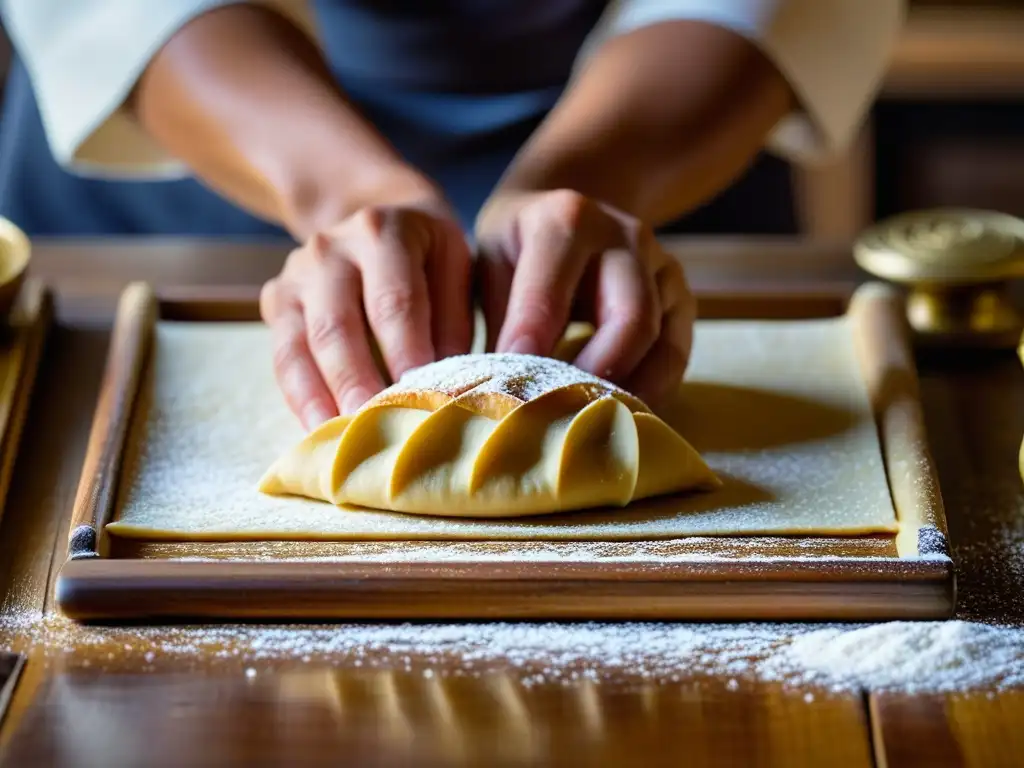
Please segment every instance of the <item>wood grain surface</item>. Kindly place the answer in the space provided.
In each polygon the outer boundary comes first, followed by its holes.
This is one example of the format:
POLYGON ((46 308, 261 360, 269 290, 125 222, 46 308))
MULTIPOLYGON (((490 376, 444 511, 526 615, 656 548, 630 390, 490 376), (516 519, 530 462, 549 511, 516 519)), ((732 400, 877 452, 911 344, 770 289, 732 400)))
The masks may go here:
MULTIPOLYGON (((583 680, 531 685, 508 672, 529 657, 494 662, 488 682, 472 677, 443 686, 447 699, 425 685, 423 663, 369 649, 357 668, 353 658, 330 654, 305 662, 283 629, 278 643, 262 645, 260 663, 246 662, 229 625, 217 642, 200 643, 188 627, 94 628, 63 624, 52 612, 52 578, 65 557, 70 517, 107 350, 109 327, 118 293, 132 279, 147 279, 157 285, 208 286, 259 282, 279 267, 286 246, 103 242, 39 244, 32 268, 56 287, 59 324, 50 336, 0 531, 0 648, 17 648, 29 656, 6 718, 0 727, 0 766, 337 764, 392 765, 443 764, 436 756, 486 756, 488 765, 515 764, 518 730, 486 716, 500 701, 523 700, 537 764, 643 765, 724 764, 767 766, 882 764, 868 737, 869 713, 859 692, 834 696, 815 688, 733 685, 726 674, 705 682, 647 683, 637 677, 596 687, 583 680), (339 711, 337 691, 347 691, 348 708, 339 711)), ((991 557, 1024 505, 1014 452, 1024 431, 1024 375, 1013 356, 966 360, 947 357, 921 363, 921 394, 957 559, 960 595, 958 618, 1024 624, 1018 566, 991 557)), ((675 244, 695 283, 702 291, 827 291, 859 279, 845 246, 790 241, 724 240, 675 244)), ((1013 738, 992 738, 1018 729, 1022 714, 1016 704, 990 705, 976 718, 950 706, 962 755, 984 754, 988 765, 1018 765, 1020 750, 1013 738)), ((911 743, 914 732, 906 720, 887 723, 886 744, 911 743)), ((886 765, 920 765, 907 749, 886 765)), ((993 702, 1005 702, 1009 694, 993 691, 993 702)), ((927 765, 945 765, 949 750, 927 765)))
POLYGON ((5 715, 14 693, 15 688, 26 658, 22 655, 4 651, 0 651, 0 727, 2 727, 5 715))
POLYGON ((0 760, 5 765, 227 766, 324 764, 326 755, 340 764, 365 766, 589 766, 593 765, 698 766, 872 766, 865 712, 857 697, 822 694, 808 701, 804 693, 766 686, 741 689, 724 685, 579 683, 569 686, 522 686, 515 677, 499 670, 475 677, 425 677, 421 671, 336 671, 315 668, 248 677, 240 672, 204 676, 107 674, 86 670, 56 670, 38 691, 31 708, 23 714, 0 760))
POLYGON ((1019 725, 1024 722, 1024 691, 1012 691, 997 696, 986 692, 939 695, 910 695, 902 693, 882 693, 872 695, 870 706, 874 742, 878 768, 949 766, 953 768, 1016 768, 1024 755, 1024 730, 1019 725))
MULTIPOLYGON (((80 327, 108 327, 119 294, 131 282, 143 279, 163 293, 191 296, 218 288, 234 295, 277 275, 291 246, 288 242, 185 241, 157 238, 126 240, 97 239, 38 239, 34 245, 33 271, 49 283, 57 295, 59 317, 80 327)), ((663 244, 686 266, 689 284, 701 294, 737 293, 825 295, 851 291, 865 276, 852 260, 846 239, 829 239, 687 237, 666 239, 663 244)))
POLYGON ((40 280, 32 279, 24 281, 5 324, 0 330, 0 442, 0 514, 1 518, 28 411, 52 317, 53 306, 50 291, 40 280))

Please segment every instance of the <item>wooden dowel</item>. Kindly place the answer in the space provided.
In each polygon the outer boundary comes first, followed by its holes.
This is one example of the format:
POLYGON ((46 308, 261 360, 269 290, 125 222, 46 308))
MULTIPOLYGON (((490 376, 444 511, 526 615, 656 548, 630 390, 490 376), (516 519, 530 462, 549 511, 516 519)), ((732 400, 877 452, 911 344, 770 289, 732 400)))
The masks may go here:
POLYGON ((894 287, 872 281, 860 287, 851 300, 850 309, 855 343, 879 429, 879 437, 893 502, 899 525, 895 546, 901 558, 925 555, 950 555, 943 506, 937 475, 928 445, 919 393, 919 385, 901 293, 894 287))
POLYGON ((133 409, 155 326, 158 304, 150 287, 144 283, 133 283, 126 287, 120 298, 106 364, 77 493, 69 532, 68 557, 74 559, 97 556, 100 551, 100 534, 111 513, 116 495, 120 467, 133 409))

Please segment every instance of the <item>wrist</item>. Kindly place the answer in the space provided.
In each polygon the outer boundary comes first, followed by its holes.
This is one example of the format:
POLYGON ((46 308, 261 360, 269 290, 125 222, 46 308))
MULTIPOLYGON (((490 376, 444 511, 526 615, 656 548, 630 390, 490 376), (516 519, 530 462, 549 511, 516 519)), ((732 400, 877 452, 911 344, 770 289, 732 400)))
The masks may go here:
POLYGON ((313 235, 347 218, 362 209, 375 206, 410 206, 430 208, 450 216, 450 210, 442 192, 436 184, 415 169, 399 161, 377 163, 355 171, 350 168, 331 170, 320 168, 309 174, 300 174, 286 186, 279 196, 285 226, 298 241, 303 242, 313 235))
POLYGON ((641 174, 630 163, 617 160, 615 149, 604 150, 586 145, 558 152, 538 152, 536 159, 526 155, 509 172, 492 194, 492 200, 510 200, 534 193, 541 193, 556 190, 571 190, 595 201, 606 204, 644 220, 648 214, 641 174))

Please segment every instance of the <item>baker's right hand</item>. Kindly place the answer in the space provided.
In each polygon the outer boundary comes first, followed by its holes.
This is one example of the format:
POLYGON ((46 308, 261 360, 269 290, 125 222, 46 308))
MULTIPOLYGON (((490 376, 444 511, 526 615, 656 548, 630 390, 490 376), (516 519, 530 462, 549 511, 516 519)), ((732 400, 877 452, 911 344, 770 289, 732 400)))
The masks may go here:
POLYGON ((385 386, 374 360, 370 332, 375 338, 390 377, 395 381, 404 371, 448 356, 468 352, 471 343, 470 252, 458 222, 444 203, 430 199, 421 204, 367 206, 335 225, 313 235, 304 245, 291 252, 280 275, 265 284, 260 296, 260 313, 272 331, 275 375, 290 409, 308 430, 339 414, 350 414, 385 386))

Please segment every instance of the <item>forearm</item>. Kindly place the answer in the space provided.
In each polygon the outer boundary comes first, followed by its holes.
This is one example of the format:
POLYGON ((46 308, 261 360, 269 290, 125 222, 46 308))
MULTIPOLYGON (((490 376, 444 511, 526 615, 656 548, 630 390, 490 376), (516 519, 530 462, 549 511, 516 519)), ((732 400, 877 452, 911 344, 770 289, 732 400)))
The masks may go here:
POLYGON ((608 41, 599 50, 516 159, 499 185, 499 191, 569 188, 616 206, 654 225, 684 214, 712 198, 740 175, 764 145, 766 135, 793 105, 791 91, 782 76, 752 45, 732 32, 697 22, 681 21, 656 24, 608 41))
POLYGON ((186 162, 205 183, 254 214, 284 224, 300 241, 371 202, 387 197, 391 203, 417 199, 431 189, 427 181, 404 163, 395 150, 351 105, 335 84, 315 44, 282 17, 253 5, 238 4, 205 13, 181 29, 152 60, 133 94, 132 105, 145 128, 172 152, 186 162))

